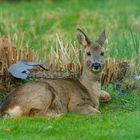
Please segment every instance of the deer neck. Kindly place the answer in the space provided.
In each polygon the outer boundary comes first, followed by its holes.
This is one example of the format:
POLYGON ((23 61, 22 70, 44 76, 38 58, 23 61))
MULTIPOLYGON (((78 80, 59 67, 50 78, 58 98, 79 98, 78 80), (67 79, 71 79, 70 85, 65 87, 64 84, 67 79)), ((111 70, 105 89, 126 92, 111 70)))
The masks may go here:
POLYGON ((92 93, 95 91, 97 92, 97 90, 100 90, 101 86, 100 87, 101 84, 99 82, 101 74, 99 73, 95 74, 91 76, 90 76, 87 74, 85 69, 83 68, 82 74, 79 80, 81 84, 85 86, 91 94, 92 93))

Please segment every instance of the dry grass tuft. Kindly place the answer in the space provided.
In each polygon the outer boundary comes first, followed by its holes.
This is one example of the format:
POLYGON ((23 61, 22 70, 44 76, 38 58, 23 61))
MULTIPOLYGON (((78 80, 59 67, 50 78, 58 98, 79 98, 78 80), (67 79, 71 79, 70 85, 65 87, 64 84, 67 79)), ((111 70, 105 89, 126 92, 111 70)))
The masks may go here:
POLYGON ((6 90, 6 91, 10 89, 11 85, 13 85, 13 81, 14 81, 13 79, 8 72, 8 66, 9 68, 10 64, 13 64, 20 60, 32 61, 34 56, 34 54, 35 54, 33 49, 29 49, 28 47, 25 49, 22 48, 22 44, 24 39, 24 35, 23 38, 20 44, 19 49, 15 49, 17 48, 11 43, 11 41, 6 38, 2 37, 1 39, 0 37, 0 91, 6 90))
POLYGON ((130 62, 129 63, 126 59, 125 61, 123 60, 124 61, 113 59, 108 58, 106 62, 104 70, 102 74, 101 81, 102 85, 104 85, 108 84, 117 80, 122 80, 124 77, 126 73, 129 66, 130 62))
MULTIPOLYGON (((49 72, 44 72, 48 74, 43 74, 40 76, 36 76, 42 78, 43 76, 46 78, 78 78, 81 73, 82 69, 82 50, 78 47, 77 47, 75 43, 64 43, 56 33, 55 43, 56 45, 51 47, 48 57, 49 64, 52 64, 52 67, 51 67, 49 72)), ((23 33, 22 38, 22 39, 18 48, 18 49, 6 38, 0 38, 0 74, 1 86, 4 82, 8 90, 9 85, 11 85, 13 78, 10 81, 11 78, 7 70, 10 64, 16 63, 16 62, 20 60, 33 61, 44 60, 45 62, 44 58, 46 58, 46 50, 42 48, 40 52, 41 53, 38 53, 34 50, 29 48, 27 44, 25 49, 24 47, 23 49, 24 35, 23 33)), ((125 74, 128 67, 128 62, 126 61, 122 61, 109 58, 106 62, 105 68, 102 75, 101 81, 102 85, 107 84, 116 80, 121 79, 122 79, 125 74)))

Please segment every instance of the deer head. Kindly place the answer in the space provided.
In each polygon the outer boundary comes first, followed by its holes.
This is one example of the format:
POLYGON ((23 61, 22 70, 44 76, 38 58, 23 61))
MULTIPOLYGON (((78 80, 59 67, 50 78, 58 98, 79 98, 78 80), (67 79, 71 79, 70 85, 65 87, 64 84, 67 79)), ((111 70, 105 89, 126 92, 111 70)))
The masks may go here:
POLYGON ((91 76, 96 73, 96 74, 101 72, 103 68, 105 63, 104 54, 104 48, 103 46, 106 38, 105 34, 105 30, 102 31, 99 36, 97 40, 93 42, 86 36, 84 32, 79 29, 77 29, 77 38, 79 42, 82 46, 84 46, 85 50, 84 48, 83 61, 83 68, 84 72, 85 72, 90 76, 91 76))

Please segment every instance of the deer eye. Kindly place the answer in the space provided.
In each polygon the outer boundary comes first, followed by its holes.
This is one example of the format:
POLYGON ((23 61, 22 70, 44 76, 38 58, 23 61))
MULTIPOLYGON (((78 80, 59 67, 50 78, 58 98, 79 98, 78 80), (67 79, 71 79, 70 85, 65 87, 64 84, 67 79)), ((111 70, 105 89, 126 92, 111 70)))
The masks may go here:
POLYGON ((104 52, 100 52, 102 53, 99 55, 104 56, 104 52))
POLYGON ((91 53, 89 52, 87 52, 87 56, 91 56, 91 53))

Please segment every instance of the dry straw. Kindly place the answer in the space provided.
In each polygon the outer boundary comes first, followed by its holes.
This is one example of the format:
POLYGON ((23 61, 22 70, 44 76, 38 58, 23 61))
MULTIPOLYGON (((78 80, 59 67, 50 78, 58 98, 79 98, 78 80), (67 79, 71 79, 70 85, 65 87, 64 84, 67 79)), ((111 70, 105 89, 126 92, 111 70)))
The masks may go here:
MULTIPOLYGON (((55 76, 45 77, 46 78, 54 77, 57 78, 57 73, 59 78, 67 76, 67 78, 72 77, 72 78, 76 77, 76 78, 80 75, 82 70, 82 66, 81 62, 82 62, 81 58, 82 50, 78 48, 75 44, 76 43, 64 43, 56 33, 56 35, 55 46, 52 46, 50 51, 48 57, 49 64, 52 64, 52 68, 51 66, 49 73, 50 71, 53 76, 53 72, 55 76)), ((0 85, 1 85, 5 84, 7 90, 11 84, 13 79, 9 80, 11 77, 8 72, 7 70, 10 64, 16 63, 16 62, 20 60, 33 61, 37 61, 42 60, 47 57, 46 56, 47 53, 45 53, 46 49, 45 48, 41 48, 40 53, 37 53, 34 49, 30 49, 27 43, 26 45, 27 46, 23 48, 23 44, 25 37, 24 32, 22 35, 22 39, 18 48, 18 49, 6 38, 0 38, 0 85)), ((107 84, 123 77, 125 74, 128 67, 128 62, 126 61, 122 61, 109 58, 108 58, 106 62, 105 68, 102 75, 101 82, 103 84, 107 84)))

